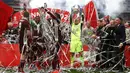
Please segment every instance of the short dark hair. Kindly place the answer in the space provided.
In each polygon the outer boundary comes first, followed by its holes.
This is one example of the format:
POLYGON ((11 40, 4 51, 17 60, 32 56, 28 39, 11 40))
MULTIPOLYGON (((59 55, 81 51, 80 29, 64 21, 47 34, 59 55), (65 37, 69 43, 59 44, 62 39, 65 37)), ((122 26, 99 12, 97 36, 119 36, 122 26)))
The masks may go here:
POLYGON ((103 22, 103 20, 101 19, 97 20, 100 22, 103 22))
POLYGON ((130 26, 130 21, 128 21, 128 25, 130 26))
POLYGON ((122 21, 123 21, 122 17, 116 17, 118 18, 122 21))
POLYGON ((24 17, 29 17, 29 12, 25 11, 23 14, 24 17))

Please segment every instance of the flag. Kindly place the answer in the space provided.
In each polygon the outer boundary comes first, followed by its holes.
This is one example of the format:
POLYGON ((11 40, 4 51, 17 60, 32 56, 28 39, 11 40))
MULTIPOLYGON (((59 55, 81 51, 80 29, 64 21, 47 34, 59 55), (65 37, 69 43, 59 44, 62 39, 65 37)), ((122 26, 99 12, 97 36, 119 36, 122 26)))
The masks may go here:
POLYGON ((0 1, 0 35, 1 35, 3 31, 7 28, 7 23, 9 19, 9 18, 13 12, 13 8, 4 3, 5 2, 0 1))
POLYGON ((97 24, 98 17, 97 10, 93 1, 90 1, 84 8, 85 17, 85 21, 90 21, 91 26, 95 28, 96 28, 97 24))
MULTIPOLYGON (((71 14, 67 11, 62 10, 58 9, 47 8, 47 10, 51 12, 52 11, 53 11, 60 14, 61 16, 61 22, 69 23, 69 14, 71 14)), ((35 9, 30 9, 28 10, 30 13, 32 19, 36 18, 35 17, 40 15, 38 11, 38 8, 33 8, 35 9)), ((20 12, 16 12, 13 16, 12 19, 13 17, 13 21, 15 16, 18 22, 19 22, 22 17, 22 13, 23 13, 21 10, 20 12)), ((46 19, 50 18, 50 15, 48 13, 46 16, 46 19)))
POLYGON ((19 44, 0 44, 0 66, 3 67, 11 67, 18 66, 20 63, 20 57, 19 44))

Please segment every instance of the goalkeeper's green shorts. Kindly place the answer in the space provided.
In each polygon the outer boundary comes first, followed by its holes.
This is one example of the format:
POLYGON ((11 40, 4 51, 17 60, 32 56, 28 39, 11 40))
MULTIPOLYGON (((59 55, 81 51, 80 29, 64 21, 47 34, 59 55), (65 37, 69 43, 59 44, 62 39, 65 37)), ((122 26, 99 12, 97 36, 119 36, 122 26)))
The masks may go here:
POLYGON ((78 53, 83 51, 82 46, 82 45, 81 41, 71 41, 70 46, 70 52, 73 53, 78 53))

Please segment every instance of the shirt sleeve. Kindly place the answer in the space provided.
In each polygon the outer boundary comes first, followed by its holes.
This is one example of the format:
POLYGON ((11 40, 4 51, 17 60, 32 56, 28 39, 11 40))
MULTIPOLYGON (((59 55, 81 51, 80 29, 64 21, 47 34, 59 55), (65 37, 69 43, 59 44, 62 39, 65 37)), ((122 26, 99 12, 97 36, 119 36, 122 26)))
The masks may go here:
POLYGON ((125 42, 126 38, 125 27, 126 26, 121 26, 121 29, 122 41, 121 40, 122 43, 125 42))

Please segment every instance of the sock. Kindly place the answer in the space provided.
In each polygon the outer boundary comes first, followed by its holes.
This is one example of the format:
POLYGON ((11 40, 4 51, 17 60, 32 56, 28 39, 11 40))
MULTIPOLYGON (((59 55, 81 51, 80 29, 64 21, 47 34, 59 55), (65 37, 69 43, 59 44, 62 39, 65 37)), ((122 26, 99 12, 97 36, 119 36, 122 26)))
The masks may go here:
POLYGON ((81 61, 83 67, 84 65, 84 59, 81 55, 80 58, 81 61))
POLYGON ((71 65, 73 65, 74 61, 74 57, 71 57, 71 65))
POLYGON ((20 63, 19 68, 18 66, 18 71, 21 72, 23 72, 23 69, 25 64, 25 60, 21 60, 20 63))

